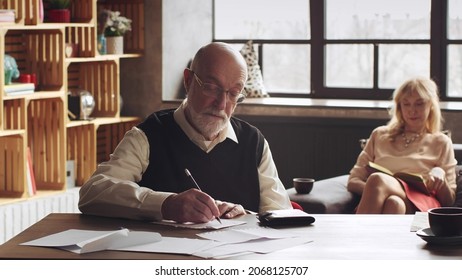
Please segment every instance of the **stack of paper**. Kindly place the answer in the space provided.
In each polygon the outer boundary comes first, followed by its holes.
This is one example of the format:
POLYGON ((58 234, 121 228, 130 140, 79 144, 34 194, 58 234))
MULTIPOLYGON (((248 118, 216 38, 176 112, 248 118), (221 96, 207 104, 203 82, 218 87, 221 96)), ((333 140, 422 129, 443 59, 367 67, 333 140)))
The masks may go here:
POLYGON ((239 255, 253 253, 259 253, 263 254, 311 242, 308 238, 297 236, 297 235, 274 229, 268 228, 250 228, 246 229, 235 229, 204 233, 197 235, 205 239, 163 237, 159 234, 154 232, 131 231, 124 229, 113 231, 97 231, 72 229, 20 244, 21 245, 49 247, 57 248, 80 254, 104 250, 110 250, 177 254, 192 255, 203 258, 222 258, 239 255))
POLYGON ((237 229, 232 229, 224 231, 217 231, 198 234, 200 237, 216 241, 221 243, 221 245, 193 253, 196 256, 206 258, 223 258, 238 255, 253 253, 257 253, 264 254, 279 250, 296 246, 308 243, 312 241, 308 238, 299 236, 298 234, 265 227, 255 227, 257 228, 237 229))

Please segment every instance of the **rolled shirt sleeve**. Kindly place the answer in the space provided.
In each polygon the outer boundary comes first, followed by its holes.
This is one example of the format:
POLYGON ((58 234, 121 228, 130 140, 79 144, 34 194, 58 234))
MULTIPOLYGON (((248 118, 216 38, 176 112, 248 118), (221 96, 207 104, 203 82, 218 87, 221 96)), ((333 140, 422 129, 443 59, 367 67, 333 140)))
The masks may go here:
POLYGON ((258 169, 259 173, 260 189, 260 202, 259 213, 270 210, 285 209, 291 209, 292 207, 288 195, 284 186, 279 178, 278 174, 277 169, 273 160, 271 151, 269 147, 268 143, 265 138, 264 146, 261 163, 258 169))
POLYGON ((140 186, 136 183, 140 180, 149 163, 149 143, 144 133, 135 127, 128 131, 111 156, 109 161, 99 164, 97 169, 89 180, 81 187, 80 192, 79 209, 84 213, 105 216, 135 219, 158 220, 162 220, 161 207, 165 199, 173 193, 165 192, 158 192, 146 187, 140 186))

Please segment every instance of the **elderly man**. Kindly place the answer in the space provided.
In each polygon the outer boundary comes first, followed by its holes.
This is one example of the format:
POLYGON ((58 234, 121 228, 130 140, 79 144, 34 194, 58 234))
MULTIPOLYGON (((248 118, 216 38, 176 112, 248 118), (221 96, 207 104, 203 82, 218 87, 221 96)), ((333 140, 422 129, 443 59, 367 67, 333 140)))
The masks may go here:
POLYGON ((207 222, 217 217, 232 218, 243 214, 246 209, 258 212, 270 210, 292 208, 285 189, 280 180, 267 142, 259 130, 251 125, 232 116, 237 104, 244 99, 243 90, 247 75, 247 66, 241 54, 225 43, 212 43, 203 47, 197 52, 189 69, 185 69, 183 75, 187 97, 177 110, 165 110, 153 113, 142 123, 130 130, 121 141, 108 162, 101 163, 96 171, 80 190, 79 208, 83 213, 106 216, 148 220, 173 220, 179 222, 207 222), (185 169, 189 170, 200 188, 198 189, 191 178, 185 174, 185 169))

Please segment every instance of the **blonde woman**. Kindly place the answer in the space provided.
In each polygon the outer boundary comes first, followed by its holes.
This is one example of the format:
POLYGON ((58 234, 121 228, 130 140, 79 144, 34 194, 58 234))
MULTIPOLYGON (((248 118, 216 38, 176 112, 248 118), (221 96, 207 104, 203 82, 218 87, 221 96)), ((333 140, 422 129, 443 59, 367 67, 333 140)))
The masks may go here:
POLYGON ((393 106, 391 112, 391 118, 387 125, 381 126, 374 129, 350 173, 348 184, 348 190, 362 196, 357 209, 357 214, 409 214, 418 211, 426 211, 431 208, 442 206, 450 206, 454 203, 456 186, 456 178, 455 169, 456 163, 452 142, 448 136, 441 132, 442 119, 439 104, 438 89, 436 84, 430 78, 416 77, 406 81, 393 93, 393 106), (430 195, 418 191, 406 182, 384 173, 370 173, 366 167, 370 161, 385 167, 394 173, 400 171, 421 174, 426 182, 430 195))

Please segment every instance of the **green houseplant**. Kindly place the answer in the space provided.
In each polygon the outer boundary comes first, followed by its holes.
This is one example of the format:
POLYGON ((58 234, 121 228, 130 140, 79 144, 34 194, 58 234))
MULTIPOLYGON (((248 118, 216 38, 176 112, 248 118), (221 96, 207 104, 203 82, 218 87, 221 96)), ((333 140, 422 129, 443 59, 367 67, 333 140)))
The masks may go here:
POLYGON ((107 13, 107 18, 104 30, 104 34, 106 37, 123 36, 126 32, 131 30, 131 20, 123 16, 121 16, 119 11, 113 11, 105 10, 105 13, 107 13))
POLYGON ((45 0, 46 20, 48 22, 56 22, 65 23, 70 22, 70 10, 71 0, 45 0))

